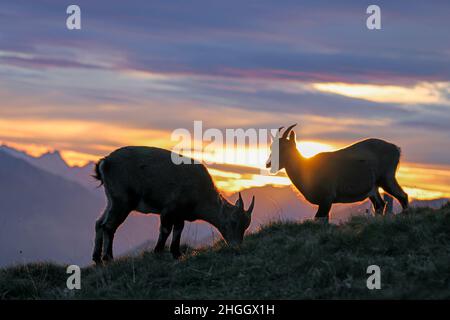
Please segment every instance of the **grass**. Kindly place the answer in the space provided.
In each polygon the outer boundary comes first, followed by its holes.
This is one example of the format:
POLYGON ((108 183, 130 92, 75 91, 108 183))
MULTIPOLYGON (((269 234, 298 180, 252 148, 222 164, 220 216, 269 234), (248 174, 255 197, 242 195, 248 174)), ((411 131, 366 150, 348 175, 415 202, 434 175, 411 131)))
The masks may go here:
POLYGON ((264 227, 258 232, 248 236, 239 250, 232 250, 219 241, 214 247, 197 250, 189 249, 180 261, 173 260, 169 253, 158 256, 146 251, 139 257, 120 258, 106 267, 89 267, 82 269, 81 290, 70 291, 66 287, 66 267, 52 264, 28 264, 0 270, 0 299, 320 299, 450 299, 450 204, 438 210, 426 209, 413 209, 409 215, 399 215, 392 217, 353 217, 346 223, 339 225, 323 225, 312 222, 296 223, 273 223, 264 227), (381 269, 381 290, 367 290, 367 266, 377 264, 381 269))

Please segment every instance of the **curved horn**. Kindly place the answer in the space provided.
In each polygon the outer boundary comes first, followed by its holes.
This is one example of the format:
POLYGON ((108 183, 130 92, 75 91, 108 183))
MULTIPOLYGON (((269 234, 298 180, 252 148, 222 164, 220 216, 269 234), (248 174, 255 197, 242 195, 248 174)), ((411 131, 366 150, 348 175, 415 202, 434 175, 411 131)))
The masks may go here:
POLYGON ((287 128, 286 130, 283 134, 282 139, 286 139, 288 134, 290 133, 291 129, 297 125, 297 123, 296 123, 292 125, 287 128))
POLYGON ((246 215, 247 213, 250 217, 251 216, 254 206, 255 200, 255 196, 253 196, 252 199, 252 201, 247 211, 246 210, 246 215))
POLYGON ((240 192, 238 193, 239 197, 238 200, 237 200, 235 205, 240 209, 243 209, 244 204, 243 201, 242 197, 240 192))

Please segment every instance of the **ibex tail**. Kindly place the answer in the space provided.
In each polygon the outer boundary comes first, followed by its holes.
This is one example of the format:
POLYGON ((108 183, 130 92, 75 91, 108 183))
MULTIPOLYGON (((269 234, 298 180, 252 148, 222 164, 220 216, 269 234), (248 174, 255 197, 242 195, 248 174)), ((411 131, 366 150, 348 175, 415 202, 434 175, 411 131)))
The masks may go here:
POLYGON ((101 158, 96 164, 94 170, 94 175, 91 176, 100 182, 100 185, 98 187, 102 186, 104 182, 103 177, 103 169, 105 162, 105 158, 101 158))

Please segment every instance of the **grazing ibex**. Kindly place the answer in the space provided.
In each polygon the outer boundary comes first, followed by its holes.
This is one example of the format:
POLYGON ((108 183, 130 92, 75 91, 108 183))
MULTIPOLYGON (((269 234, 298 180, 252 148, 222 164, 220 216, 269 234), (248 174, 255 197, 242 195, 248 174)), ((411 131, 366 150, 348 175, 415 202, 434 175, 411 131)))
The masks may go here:
POLYGON ((212 179, 207 170, 202 164, 176 164, 172 162, 171 151, 152 147, 124 147, 113 152, 108 156, 100 160, 95 167, 95 176, 104 186, 107 199, 107 206, 103 214, 97 221, 95 227, 96 232, 93 259, 97 264, 113 258, 112 246, 115 231, 124 221, 131 211, 135 210, 142 213, 151 213, 160 214, 160 229, 159 238, 154 251, 159 252, 163 251, 167 239, 173 228, 173 236, 170 250, 175 259, 181 255, 179 246, 185 220, 192 221, 199 219, 209 222, 219 230, 226 242, 232 245, 239 244, 243 241, 244 232, 249 227, 251 220, 251 214, 254 207, 254 196, 248 210, 244 210, 244 204, 240 194, 234 206, 228 202, 217 190, 212 179))
POLYGON ((280 138, 281 127, 273 139, 272 152, 266 164, 267 169, 272 167, 272 173, 285 168, 287 175, 296 187, 308 201, 319 206, 315 218, 329 220, 329 212, 333 203, 349 203, 361 201, 369 197, 378 215, 384 212, 385 203, 378 191, 379 186, 393 196, 400 202, 405 211, 408 206, 408 196, 402 189, 398 183, 395 176, 400 157, 400 148, 395 145, 379 139, 370 139, 364 140, 334 152, 326 152, 320 153, 310 158, 304 158, 297 149, 295 132, 291 131, 295 124, 288 127, 280 138), (278 167, 273 158, 276 151, 274 147, 277 143, 278 149, 278 167))

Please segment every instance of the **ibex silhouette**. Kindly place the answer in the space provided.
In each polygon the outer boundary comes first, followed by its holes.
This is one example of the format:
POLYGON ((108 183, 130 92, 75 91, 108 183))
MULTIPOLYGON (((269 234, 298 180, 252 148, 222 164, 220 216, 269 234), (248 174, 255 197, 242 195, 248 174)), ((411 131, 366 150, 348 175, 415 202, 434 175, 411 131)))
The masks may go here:
POLYGON ((111 260, 113 256, 113 238, 115 232, 133 209, 142 213, 153 213, 160 214, 161 224, 159 238, 154 252, 161 252, 164 248, 166 241, 173 228, 173 235, 170 251, 176 259, 180 256, 180 240, 185 220, 192 221, 199 219, 209 222, 219 230, 227 243, 234 245, 242 243, 245 230, 249 227, 251 220, 251 214, 254 207, 254 196, 248 210, 244 210, 244 204, 240 194, 234 206, 221 196, 206 168, 201 164, 173 164, 171 157, 171 152, 163 149, 148 147, 125 147, 115 151, 98 162, 95 169, 95 177, 103 183, 108 202, 103 214, 97 221, 95 227, 96 232, 93 259, 96 263, 111 260))
POLYGON ((273 139, 272 152, 266 164, 266 168, 271 168, 275 142, 278 146, 278 168, 272 168, 273 171, 285 169, 288 176, 297 189, 301 192, 308 201, 319 206, 315 218, 329 220, 329 212, 333 203, 349 203, 361 201, 369 197, 377 214, 383 214, 385 203, 378 190, 379 186, 397 199, 405 211, 408 206, 408 196, 398 183, 395 176, 400 158, 400 148, 395 145, 379 139, 367 139, 356 143, 337 151, 320 153, 310 158, 304 158, 299 152, 296 145, 296 135, 292 129, 296 124, 287 128, 285 132, 280 137, 281 127, 273 139))

